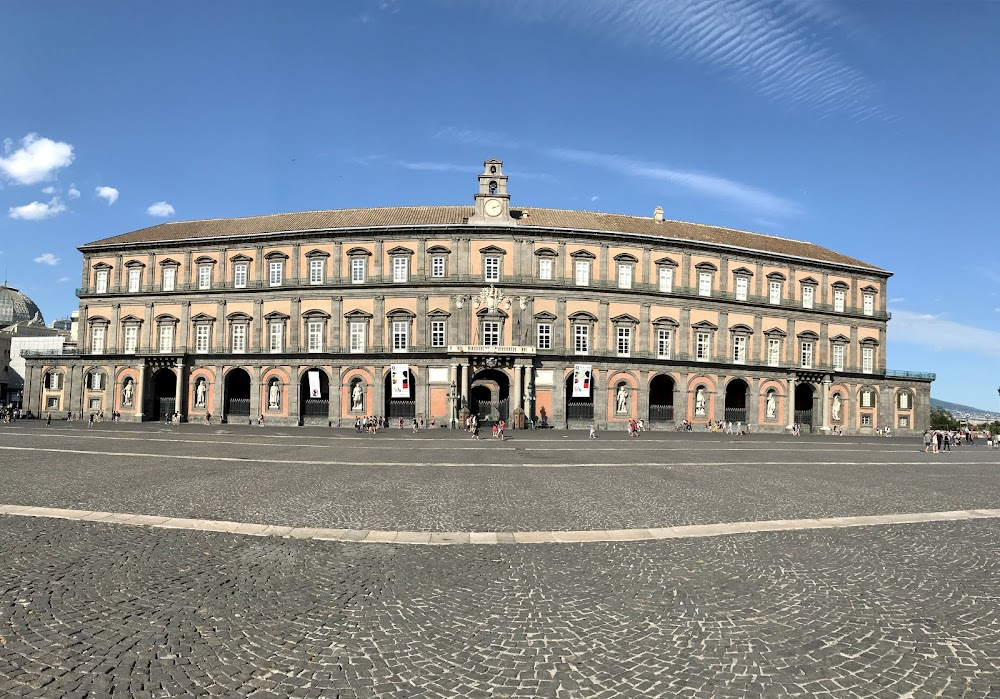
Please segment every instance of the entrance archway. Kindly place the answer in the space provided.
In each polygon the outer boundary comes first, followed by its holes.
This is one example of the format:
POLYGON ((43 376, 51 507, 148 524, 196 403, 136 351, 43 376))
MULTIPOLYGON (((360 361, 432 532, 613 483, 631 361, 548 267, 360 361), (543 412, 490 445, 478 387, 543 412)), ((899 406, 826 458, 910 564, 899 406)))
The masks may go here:
POLYGON ((573 396, 574 377, 572 372, 568 375, 565 382, 566 408, 566 415, 567 421, 572 420, 585 420, 590 421, 594 419, 594 396, 596 391, 596 387, 592 370, 585 380, 589 381, 590 387, 589 395, 577 397, 573 396))
POLYGON ((726 421, 747 423, 747 411, 749 387, 746 381, 739 379, 735 379, 728 384, 726 388, 725 399, 725 417, 726 421))
POLYGON ((304 424, 325 424, 329 422, 329 380, 325 371, 313 368, 303 372, 300 379, 300 421, 304 424), (318 392, 313 389, 318 382, 318 392), (314 377, 310 380, 310 374, 314 377))
POLYGON ((670 422, 674 420, 674 397, 675 383, 672 376, 661 374, 656 376, 651 380, 649 390, 649 413, 648 418, 650 423, 657 423, 670 422))
POLYGON ((407 368, 405 380, 408 385, 408 393, 406 397, 392 398, 392 371, 387 372, 384 381, 384 414, 387 419, 392 418, 398 420, 399 418, 410 419, 416 417, 415 382, 412 371, 407 368))
POLYGON ((176 409, 176 397, 177 377, 173 370, 164 368, 156 372, 152 378, 152 390, 150 410, 150 416, 153 421, 159 421, 174 413, 176 409))
POLYGON ((487 369, 474 374, 470 388, 470 408, 472 413, 476 414, 481 422, 493 423, 502 419, 509 422, 509 379, 504 372, 494 369, 487 369))
POLYGON ((800 383, 795 387, 794 400, 794 410, 795 422, 802 427, 811 427, 813 424, 813 414, 815 394, 815 388, 810 384, 804 383, 800 383))
POLYGON ((224 387, 224 419, 229 420, 233 418, 250 418, 251 376, 243 369, 237 368, 230 371, 225 378, 224 387))

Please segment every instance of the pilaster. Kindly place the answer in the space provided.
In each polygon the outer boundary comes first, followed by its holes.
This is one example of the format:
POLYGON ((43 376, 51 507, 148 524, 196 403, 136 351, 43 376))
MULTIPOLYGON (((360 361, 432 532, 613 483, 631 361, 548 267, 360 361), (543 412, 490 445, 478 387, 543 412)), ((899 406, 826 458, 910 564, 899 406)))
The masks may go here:
POLYGON ((609 302, 602 299, 599 303, 599 313, 597 327, 595 330, 596 334, 596 348, 598 354, 605 354, 608 350, 608 340, 610 332, 609 323, 609 302))

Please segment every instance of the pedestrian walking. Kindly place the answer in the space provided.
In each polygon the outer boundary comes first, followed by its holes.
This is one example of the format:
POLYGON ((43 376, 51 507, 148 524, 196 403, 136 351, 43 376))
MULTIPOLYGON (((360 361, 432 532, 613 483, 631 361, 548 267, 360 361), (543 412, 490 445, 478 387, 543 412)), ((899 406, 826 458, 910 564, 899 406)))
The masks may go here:
POLYGON ((418 422, 417 418, 414 417, 412 421, 412 431, 414 434, 418 432, 418 422))
POLYGON ((595 439, 596 437, 596 424, 592 422, 589 426, 589 434, 588 438, 591 439, 595 439))
POLYGON ((95 415, 92 413, 90 413, 88 421, 88 429, 92 427, 95 421, 95 415))
POLYGON ((50 426, 51 424, 51 412, 49 412, 48 414, 47 412, 46 425, 46 426, 50 426))
POLYGON ((480 428, 477 420, 471 420, 469 429, 472 434, 472 439, 480 440, 480 428))
POLYGON ((498 424, 498 428, 499 438, 502 442, 505 440, 505 429, 506 425, 505 420, 501 419, 498 424))

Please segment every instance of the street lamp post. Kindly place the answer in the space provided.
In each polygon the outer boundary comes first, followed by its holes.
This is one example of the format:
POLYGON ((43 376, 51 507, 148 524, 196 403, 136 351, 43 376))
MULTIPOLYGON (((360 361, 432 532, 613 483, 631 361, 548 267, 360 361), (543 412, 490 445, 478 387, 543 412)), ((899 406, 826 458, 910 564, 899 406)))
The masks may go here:
POLYGON ((450 383, 448 398, 450 409, 450 421, 451 429, 455 430, 456 424, 457 405, 456 401, 457 395, 457 386, 455 380, 450 383))

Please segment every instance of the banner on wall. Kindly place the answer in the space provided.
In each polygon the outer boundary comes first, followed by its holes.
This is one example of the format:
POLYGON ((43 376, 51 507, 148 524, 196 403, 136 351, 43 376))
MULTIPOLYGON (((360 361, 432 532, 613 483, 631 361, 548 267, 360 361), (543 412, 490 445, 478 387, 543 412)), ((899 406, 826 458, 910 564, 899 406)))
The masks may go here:
POLYGON ((573 386, 572 397, 577 398, 587 398, 591 396, 592 376, 592 365, 588 364, 574 364, 573 386))
POLYGON ((309 387, 309 398, 322 398, 320 383, 320 375, 318 370, 311 370, 307 372, 309 387))
POLYGON ((391 398, 410 398, 410 391, 411 381, 409 368, 407 364, 391 364, 391 398))

